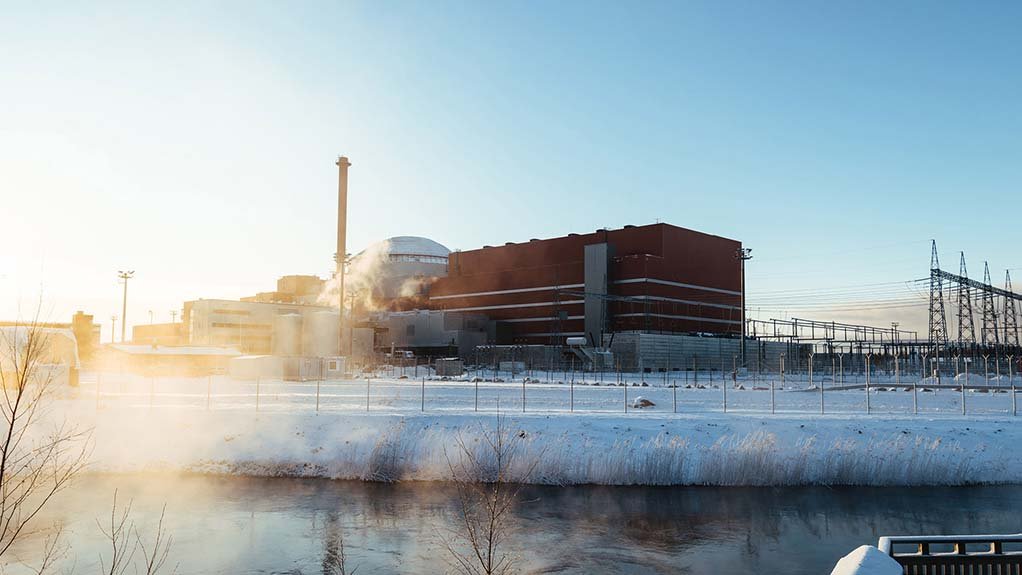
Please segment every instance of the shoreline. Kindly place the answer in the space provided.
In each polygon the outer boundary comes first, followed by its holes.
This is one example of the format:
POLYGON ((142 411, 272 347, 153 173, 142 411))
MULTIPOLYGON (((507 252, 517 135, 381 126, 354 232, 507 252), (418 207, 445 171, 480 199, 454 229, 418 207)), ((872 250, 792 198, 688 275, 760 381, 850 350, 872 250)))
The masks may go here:
MULTIPOLYGON (((634 414, 504 413, 508 428, 521 435, 522 454, 512 478, 543 485, 733 486, 740 487, 795 486, 885 486, 1022 484, 1022 459, 1015 456, 1014 446, 1022 439, 1022 431, 1009 416, 924 417, 782 414, 634 414), (522 477, 526 464, 538 459, 532 477, 522 477)), ((249 477, 299 477, 371 481, 442 481, 450 478, 447 460, 459 434, 472 446, 495 427, 495 414, 376 412, 370 414, 279 411, 254 414, 240 411, 106 410, 94 412, 72 405, 61 414, 81 426, 94 429, 90 473, 180 472, 249 477)))

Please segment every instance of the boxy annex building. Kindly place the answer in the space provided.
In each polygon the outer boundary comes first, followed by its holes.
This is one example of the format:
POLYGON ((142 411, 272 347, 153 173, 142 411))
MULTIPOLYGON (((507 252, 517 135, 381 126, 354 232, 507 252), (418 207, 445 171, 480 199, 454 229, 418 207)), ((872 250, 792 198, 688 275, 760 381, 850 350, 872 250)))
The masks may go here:
POLYGON ((712 334, 741 336, 742 316, 740 242, 660 223, 554 238, 450 253, 447 276, 439 278, 428 288, 430 309, 484 314, 497 323, 497 344, 544 344, 563 345, 566 337, 583 336, 591 347, 609 346, 609 338, 618 331, 658 334, 712 334))

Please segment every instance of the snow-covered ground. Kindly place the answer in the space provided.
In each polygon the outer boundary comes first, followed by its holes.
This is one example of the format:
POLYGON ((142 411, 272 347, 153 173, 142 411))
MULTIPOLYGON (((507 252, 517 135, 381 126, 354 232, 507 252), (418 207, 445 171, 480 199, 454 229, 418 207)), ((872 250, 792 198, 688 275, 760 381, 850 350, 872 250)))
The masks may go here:
POLYGON ((771 395, 769 382, 738 381, 746 389, 727 388, 728 412, 723 413, 723 381, 679 381, 677 387, 663 387, 663 380, 625 386, 600 385, 525 383, 525 412, 522 408, 522 382, 425 381, 425 403, 422 379, 389 379, 316 382, 238 382, 223 378, 168 379, 86 374, 81 387, 61 398, 52 413, 94 429, 93 470, 123 472, 173 470, 235 474, 308 476, 378 480, 441 480, 449 477, 448 459, 459 435, 473 445, 496 425, 497 406, 523 441, 522 465, 538 459, 537 471, 527 480, 541 483, 763 485, 902 485, 1022 482, 1021 420, 1011 414, 1012 393, 965 392, 968 415, 961 415, 961 392, 951 389, 905 391, 886 385, 870 388, 870 415, 865 414, 865 390, 823 390, 825 414, 820 414, 820 390, 805 391, 805 382, 776 381, 771 395), (655 407, 625 410, 625 393, 630 405, 639 396, 653 400, 655 407), (479 412, 474 410, 478 382, 479 412), (776 413, 769 411, 773 394, 776 413))

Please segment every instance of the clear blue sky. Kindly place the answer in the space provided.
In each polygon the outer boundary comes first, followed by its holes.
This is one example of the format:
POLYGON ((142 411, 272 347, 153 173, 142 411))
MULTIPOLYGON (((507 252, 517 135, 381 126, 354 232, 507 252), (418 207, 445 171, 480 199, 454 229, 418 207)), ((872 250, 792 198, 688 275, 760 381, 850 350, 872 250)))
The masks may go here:
POLYGON ((0 17, 0 177, 5 242, 0 240, 0 318, 24 314, 42 289, 48 315, 59 321, 79 307, 107 319, 120 308, 116 269, 135 269, 129 323, 169 319, 169 310, 197 297, 236 297, 271 288, 278 274, 328 272, 332 266, 336 154, 351 157, 351 251, 391 235, 425 235, 456 249, 660 220, 740 240, 755 251, 749 270, 750 305, 764 318, 787 314, 822 318, 917 321, 920 309, 792 312, 808 288, 833 295, 816 301, 902 298, 911 292, 896 283, 927 275, 929 238, 936 238, 949 267, 957 267, 957 250, 965 250, 974 276, 987 258, 998 282, 1007 268, 1022 268, 1018 226, 1022 204, 1022 3, 851 2, 491 3, 140 3, 5 4, 0 17))

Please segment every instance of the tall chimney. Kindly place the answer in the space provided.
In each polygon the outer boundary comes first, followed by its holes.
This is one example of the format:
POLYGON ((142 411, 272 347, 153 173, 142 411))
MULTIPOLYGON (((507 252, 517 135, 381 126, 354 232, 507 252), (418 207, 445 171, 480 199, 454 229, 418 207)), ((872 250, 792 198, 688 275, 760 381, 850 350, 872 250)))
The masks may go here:
MULTIPOLYGON (((345 320, 344 315, 345 262, 346 252, 346 224, 348 181, 348 169, 351 164, 346 156, 340 156, 336 162, 338 169, 338 205, 336 257, 337 275, 339 279, 339 315, 340 327, 338 335, 338 353, 343 353, 344 331, 345 320)), ((350 355, 350 348, 347 354, 350 355)))
POLYGON ((343 268, 344 258, 346 254, 346 220, 347 204, 348 182, 348 169, 350 165, 348 158, 344 156, 340 156, 336 162, 338 169, 338 206, 337 229, 337 249, 336 253, 337 261, 337 271, 340 275, 342 283, 341 286, 343 291, 343 268))

